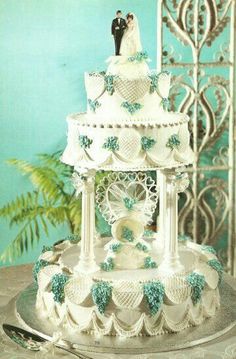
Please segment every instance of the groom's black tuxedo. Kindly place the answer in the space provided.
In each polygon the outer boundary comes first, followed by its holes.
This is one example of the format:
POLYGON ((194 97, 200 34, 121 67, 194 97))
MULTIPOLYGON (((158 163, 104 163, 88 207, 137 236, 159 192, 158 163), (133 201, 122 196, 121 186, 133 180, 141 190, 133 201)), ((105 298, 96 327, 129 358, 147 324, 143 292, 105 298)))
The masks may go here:
POLYGON ((116 18, 112 21, 111 32, 114 37, 115 45, 115 54, 118 55, 119 55, 120 49, 121 41, 124 31, 127 26, 126 21, 122 18, 116 18))

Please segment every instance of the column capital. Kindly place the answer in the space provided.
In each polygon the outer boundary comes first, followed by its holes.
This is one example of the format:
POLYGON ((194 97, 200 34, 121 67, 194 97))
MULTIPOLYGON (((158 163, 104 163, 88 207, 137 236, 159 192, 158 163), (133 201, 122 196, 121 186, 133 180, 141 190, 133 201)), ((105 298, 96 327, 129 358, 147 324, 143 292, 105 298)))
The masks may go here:
POLYGON ((180 168, 182 169, 166 169, 161 171, 162 174, 166 177, 166 181, 174 187, 177 193, 185 191, 185 190, 189 185, 189 177, 187 173, 183 171, 186 169, 184 168, 180 168))
POLYGON ((79 171, 74 172, 72 176, 72 182, 74 187, 75 187, 77 196, 81 193, 83 192, 92 193, 94 190, 95 177, 96 171, 94 170, 85 170, 78 172, 79 171))

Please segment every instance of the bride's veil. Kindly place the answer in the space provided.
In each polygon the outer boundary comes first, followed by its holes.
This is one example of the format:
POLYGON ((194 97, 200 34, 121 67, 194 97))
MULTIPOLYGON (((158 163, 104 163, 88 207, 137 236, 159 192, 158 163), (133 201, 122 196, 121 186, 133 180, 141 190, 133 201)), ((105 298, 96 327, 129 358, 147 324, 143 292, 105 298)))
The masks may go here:
POLYGON ((139 24, 137 16, 133 13, 130 13, 133 15, 133 19, 134 29, 136 40, 137 51, 141 51, 142 49, 141 41, 140 36, 139 24))

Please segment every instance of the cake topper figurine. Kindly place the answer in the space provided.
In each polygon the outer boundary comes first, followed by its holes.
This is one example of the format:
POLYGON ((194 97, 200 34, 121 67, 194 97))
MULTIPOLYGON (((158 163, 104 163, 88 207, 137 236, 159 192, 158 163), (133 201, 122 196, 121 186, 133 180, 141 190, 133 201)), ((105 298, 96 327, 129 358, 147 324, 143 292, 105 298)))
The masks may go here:
POLYGON ((138 20, 134 13, 129 12, 126 16, 126 28, 124 32, 124 36, 122 37, 120 50, 120 54, 123 56, 131 56, 136 54, 142 51, 142 47, 140 38, 140 34, 138 20))
POLYGON ((115 54, 116 56, 120 55, 120 50, 121 42, 124 32, 124 31, 126 28, 127 27, 126 20, 122 18, 122 12, 121 10, 117 10, 116 14, 116 18, 112 20, 111 32, 114 38, 115 46, 115 54))

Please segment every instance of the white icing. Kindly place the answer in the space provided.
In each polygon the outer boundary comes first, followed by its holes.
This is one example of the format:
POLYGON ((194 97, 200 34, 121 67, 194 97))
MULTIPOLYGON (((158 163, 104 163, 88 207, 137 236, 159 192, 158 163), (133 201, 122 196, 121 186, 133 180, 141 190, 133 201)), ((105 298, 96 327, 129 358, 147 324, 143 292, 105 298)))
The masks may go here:
POLYGON ((193 153, 189 145, 189 134, 187 122, 181 122, 181 119, 186 120, 184 116, 176 114, 167 113, 167 118, 169 125, 162 124, 154 125, 150 128, 141 126, 137 127, 135 121, 132 122, 132 129, 126 129, 130 131, 130 135, 133 141, 129 143, 129 148, 127 153, 126 146, 127 144, 123 138, 128 136, 127 132, 116 126, 109 128, 97 127, 96 130, 92 127, 86 125, 86 116, 82 115, 72 116, 68 118, 68 141, 67 146, 61 158, 63 162, 76 167, 95 168, 120 170, 135 169, 142 169, 147 168, 151 169, 159 167, 164 168, 169 168, 191 163, 193 160, 193 153), (102 147, 106 139, 111 136, 116 136, 121 143, 119 143, 119 149, 113 152, 102 147), (137 139, 143 136, 150 137, 156 141, 155 145, 147 151, 143 151, 137 139), (179 134, 180 144, 178 148, 172 149, 166 146, 169 138, 174 134, 179 134), (90 147, 86 149, 81 148, 79 144, 79 135, 86 135, 93 141, 90 147), (128 154, 133 151, 136 157, 133 155, 129 159, 128 154))
POLYGON ((109 65, 107 69, 107 74, 122 76, 123 76, 129 79, 135 79, 140 77, 149 75, 151 72, 146 62, 145 61, 140 63, 135 63, 128 61, 128 57, 126 56, 112 56, 108 58, 107 63, 109 63, 109 65))
MULTIPOLYGON (((158 277, 157 269, 145 270, 118 270, 108 273, 97 272, 89 276, 73 276, 65 286, 65 303, 61 304, 54 302, 50 286, 39 280, 39 288, 37 296, 36 307, 42 316, 49 318, 59 325, 66 326, 72 330, 89 332, 93 331, 101 335, 117 335, 127 337, 142 335, 157 335, 169 332, 178 332, 192 325, 199 325, 207 318, 214 316, 216 310, 219 306, 219 292, 212 280, 215 278, 219 279, 217 272, 208 266, 200 259, 202 250, 199 245, 187 242, 186 246, 180 246, 180 257, 186 260, 181 262, 185 264, 186 274, 173 277, 158 277), (159 280, 165 285, 164 302, 157 314, 150 316, 148 307, 142 289, 142 281, 159 280), (99 280, 110 281, 113 288, 112 297, 104 314, 99 313, 91 297, 91 285, 99 280), (203 290, 201 300, 194 306, 191 299, 191 288, 187 286, 184 277, 192 269, 197 273, 204 274, 208 286, 203 290), (194 253, 196 260, 191 259, 194 253), (194 268, 190 266, 194 262, 194 268)), ((78 259, 78 253, 75 252, 76 245, 68 246, 67 261, 74 262, 73 253, 78 259)), ((52 276, 54 272, 48 266, 42 269, 39 274, 39 278, 48 274, 52 276)))

